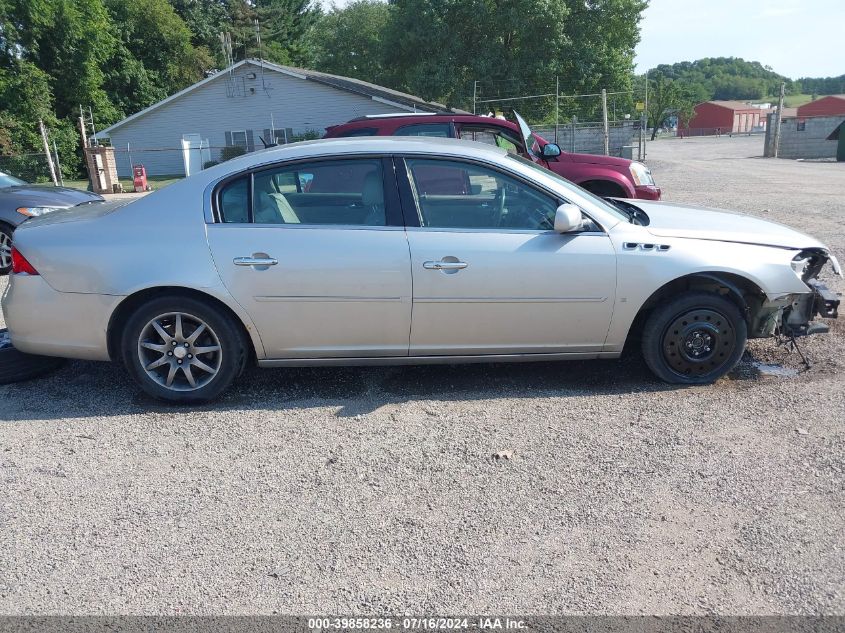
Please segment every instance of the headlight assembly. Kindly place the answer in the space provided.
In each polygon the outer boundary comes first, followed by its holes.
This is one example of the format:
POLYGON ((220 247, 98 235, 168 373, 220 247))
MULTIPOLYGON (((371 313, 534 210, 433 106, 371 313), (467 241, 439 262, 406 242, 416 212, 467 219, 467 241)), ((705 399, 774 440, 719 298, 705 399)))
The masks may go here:
POLYGON ((630 172, 635 185, 640 186, 654 186, 654 181, 649 168, 645 165, 638 162, 632 162, 629 167, 630 172))
POLYGON ((23 215, 30 217, 34 217, 39 216, 66 208, 67 207, 21 207, 16 209, 17 212, 23 215))

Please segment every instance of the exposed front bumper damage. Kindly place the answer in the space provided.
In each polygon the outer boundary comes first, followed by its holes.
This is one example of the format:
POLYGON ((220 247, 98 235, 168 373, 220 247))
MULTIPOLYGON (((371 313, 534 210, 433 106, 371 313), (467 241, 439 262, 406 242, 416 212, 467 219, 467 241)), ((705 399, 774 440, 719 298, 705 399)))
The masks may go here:
POLYGON ((804 335, 829 332, 829 325, 812 321, 817 316, 824 318, 838 318, 839 298, 823 284, 814 279, 806 281, 811 292, 795 296, 789 308, 785 309, 782 320, 784 334, 795 337, 804 335))
POLYGON ((836 259, 826 251, 819 249, 806 249, 794 257, 794 267, 807 287, 808 292, 797 294, 787 294, 765 302, 760 305, 751 323, 750 336, 755 338, 773 336, 781 334, 790 337, 796 337, 829 332, 830 328, 826 323, 814 321, 815 318, 832 319, 838 318, 839 297, 816 278, 826 263, 830 263, 836 275, 842 276, 842 271, 836 259))

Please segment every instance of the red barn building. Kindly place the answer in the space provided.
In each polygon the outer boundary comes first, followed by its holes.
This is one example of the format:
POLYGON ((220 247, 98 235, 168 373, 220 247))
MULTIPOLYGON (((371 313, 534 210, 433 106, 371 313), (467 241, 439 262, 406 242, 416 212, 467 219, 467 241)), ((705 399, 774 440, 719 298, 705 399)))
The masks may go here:
POLYGON ((755 129, 764 129, 766 124, 766 116, 772 109, 755 107, 747 103, 736 101, 708 101, 697 105, 694 109, 695 113, 688 123, 679 122, 678 129, 678 135, 702 135, 742 133, 750 132, 755 129))
POLYGON ((832 95, 823 97, 809 103, 802 105, 797 108, 797 115, 801 117, 830 116, 845 115, 845 93, 838 95, 832 95))

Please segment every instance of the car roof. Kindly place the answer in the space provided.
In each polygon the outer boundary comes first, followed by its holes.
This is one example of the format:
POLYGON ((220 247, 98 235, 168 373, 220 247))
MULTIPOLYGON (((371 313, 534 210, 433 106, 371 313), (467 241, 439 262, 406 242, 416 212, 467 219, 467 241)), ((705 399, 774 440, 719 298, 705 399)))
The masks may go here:
POLYGON ((313 140, 277 146, 245 154, 198 173, 213 175, 256 167, 266 164, 289 160, 362 154, 403 154, 413 153, 454 156, 459 157, 497 159, 507 154, 507 150, 483 143, 458 139, 411 136, 395 137, 389 136, 368 136, 364 137, 343 137, 313 140))
POLYGON ((344 123, 328 127, 327 134, 333 134, 348 129, 374 128, 379 130, 394 129, 406 124, 457 123, 464 123, 493 124, 519 131, 515 123, 500 118, 481 115, 440 113, 398 113, 385 115, 370 115, 356 118, 344 123))

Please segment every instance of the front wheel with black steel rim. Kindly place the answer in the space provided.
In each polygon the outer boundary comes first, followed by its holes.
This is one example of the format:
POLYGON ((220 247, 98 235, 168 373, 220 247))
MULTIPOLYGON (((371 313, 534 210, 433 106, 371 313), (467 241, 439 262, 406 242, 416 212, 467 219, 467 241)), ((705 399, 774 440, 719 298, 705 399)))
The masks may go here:
POLYGON ((667 382, 677 384, 709 384, 723 376, 733 368, 742 356, 747 338, 747 325, 736 305, 722 296, 704 292, 687 292, 655 308, 645 323, 642 340, 642 350, 646 363, 656 376, 667 382))
POLYGON ((231 384, 244 367, 247 355, 244 338, 232 318, 210 303, 187 297, 168 296, 152 300, 138 308, 127 321, 122 340, 123 360, 131 375, 148 394, 156 398, 181 403, 203 402, 216 398, 231 384))
POLYGON ((0 224, 0 275, 8 274, 11 270, 12 258, 11 260, 12 238, 13 229, 5 224, 0 224))

